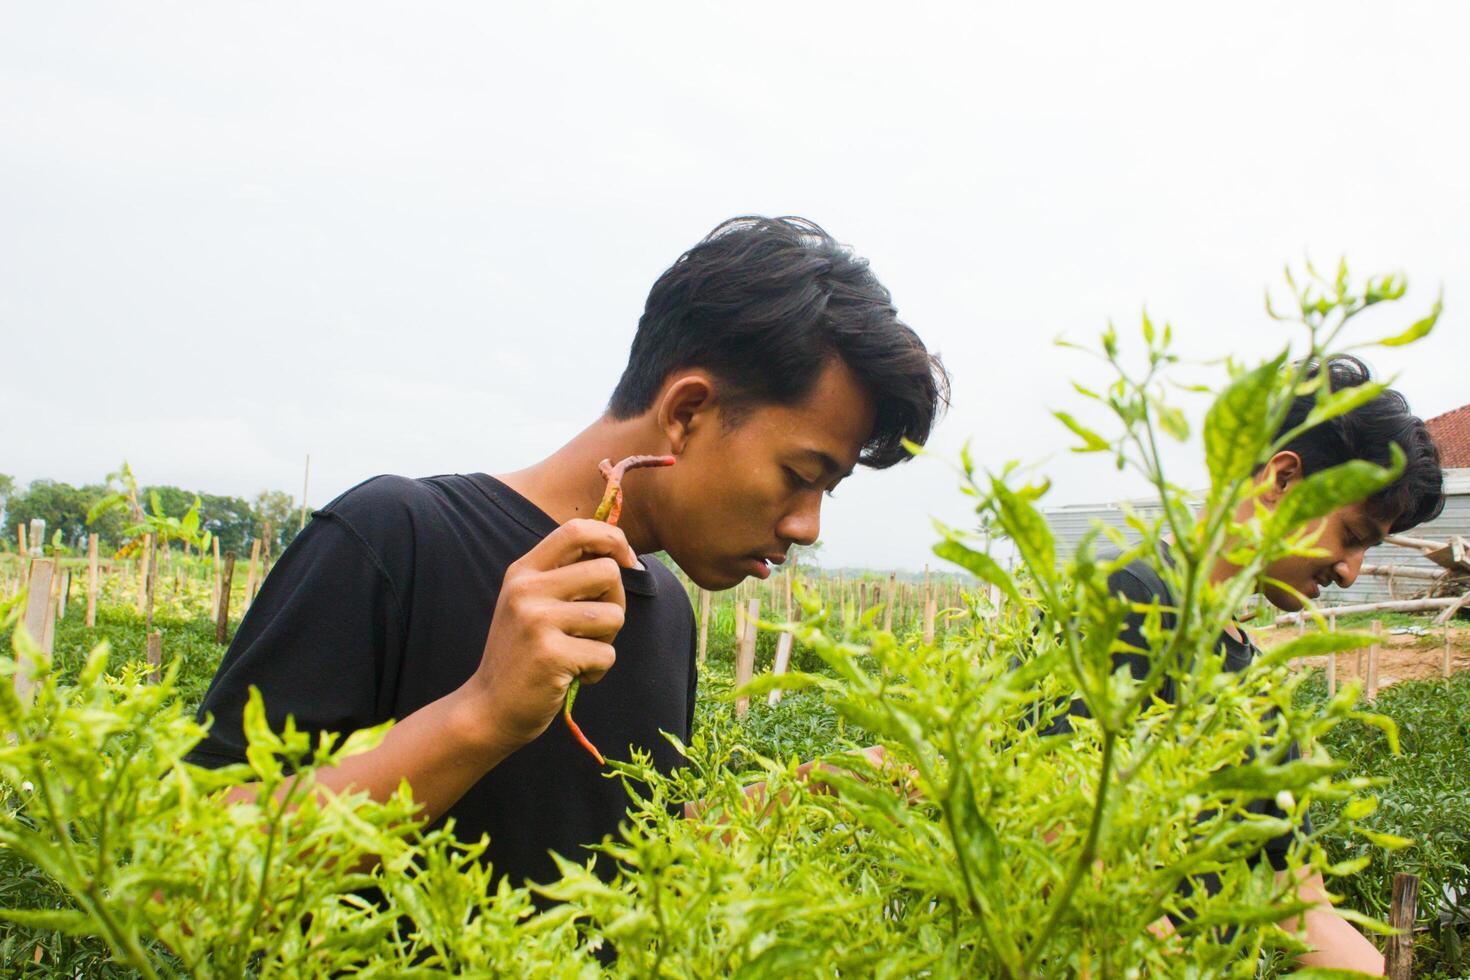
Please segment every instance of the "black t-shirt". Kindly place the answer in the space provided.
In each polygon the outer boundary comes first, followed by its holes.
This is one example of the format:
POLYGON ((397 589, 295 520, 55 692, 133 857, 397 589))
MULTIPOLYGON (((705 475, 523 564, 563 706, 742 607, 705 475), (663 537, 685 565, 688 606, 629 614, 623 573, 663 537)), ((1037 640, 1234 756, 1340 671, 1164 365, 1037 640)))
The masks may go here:
MULTIPOLYGON (((461 686, 478 667, 505 570, 558 526, 554 520, 506 485, 482 473, 413 479, 383 475, 356 486, 320 511, 280 558, 249 609, 200 707, 200 717, 214 715, 212 731, 189 758, 209 768, 245 760, 241 718, 251 684, 261 689, 270 725, 278 730, 289 713, 303 730, 345 733, 409 715, 461 686)), ((583 846, 614 832, 629 802, 620 781, 609 779, 557 718, 545 733, 489 771, 448 811, 460 840, 491 836, 486 858, 514 883, 555 879, 551 849, 580 862, 583 846)), ((574 710, 584 732, 609 758, 629 758, 629 745, 649 751, 659 769, 669 772, 681 759, 660 731, 689 739, 696 689, 693 614, 685 592, 672 572, 655 558, 643 556, 643 571, 623 569, 627 616, 615 643, 618 661, 599 684, 583 686, 574 710)))
MULTIPOLYGON (((1173 626, 1175 601, 1165 582, 1145 560, 1139 558, 1111 574, 1108 580, 1109 592, 1145 606, 1157 601, 1164 610, 1161 615, 1162 625, 1167 629, 1173 626)), ((1244 629, 1240 628, 1241 640, 1222 632, 1216 649, 1223 654, 1222 671, 1232 673, 1241 672, 1251 664, 1259 652, 1244 629)), ((1126 644, 1139 650, 1147 651, 1151 647, 1143 633, 1144 613, 1130 612, 1118 637, 1126 644)), ((1119 651, 1112 654, 1115 668, 1126 664, 1134 680, 1143 681, 1150 671, 1149 654, 1119 651)), ((1274 868, 1283 870, 1293 834, 1286 834, 1268 841, 1263 850, 1274 868)), ((1246 808, 1251 812, 1282 818, 1283 812, 1272 800, 1255 800, 1246 808)), ((1175 678, 1166 676, 1160 686, 1157 696, 1166 703, 1175 704, 1178 695, 1175 678)), ((1079 699, 1072 702, 1068 715, 1085 716, 1089 713, 1084 703, 1079 699)), ((1206 876, 1205 885, 1210 893, 1219 889, 1218 878, 1211 874, 1206 876)), ((1071 730, 1064 715, 1052 727, 1053 732, 1071 730)), ((1291 744, 1285 762, 1300 758, 1299 747, 1291 744)), ((1311 833, 1310 819, 1304 815, 1302 833, 1311 833)), ((1170 560, 1166 551, 1163 559, 1170 560)))

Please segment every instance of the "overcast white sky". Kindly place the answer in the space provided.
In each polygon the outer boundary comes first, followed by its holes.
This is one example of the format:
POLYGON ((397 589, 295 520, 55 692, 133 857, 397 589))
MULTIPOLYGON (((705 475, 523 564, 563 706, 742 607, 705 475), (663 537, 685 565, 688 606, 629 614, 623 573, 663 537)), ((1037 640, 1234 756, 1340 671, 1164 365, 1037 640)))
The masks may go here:
MULTIPOLYGON (((537 4, 7 4, 0 12, 0 319, 7 365, 0 395, 0 473, 90 482, 128 458, 143 480, 246 495, 271 487, 299 494, 303 457, 311 453, 313 505, 378 472, 505 471, 531 463, 598 415, 618 375, 649 284, 683 250, 728 215, 797 213, 815 219, 870 259, 906 318, 953 370, 956 401, 932 445, 951 455, 967 436, 983 462, 1049 457, 1056 503, 1118 498, 1137 491, 1096 456, 1074 457, 1048 409, 1080 407, 1067 379, 1099 377, 1090 361, 1052 347, 1055 335, 1092 339, 1111 316, 1130 337, 1144 304, 1199 355, 1248 354, 1282 342, 1282 328, 1263 317, 1260 295, 1288 259, 1348 257, 1358 271, 1407 270, 1412 304, 1378 325, 1384 332, 1425 310, 1442 283, 1448 309, 1435 336, 1404 354, 1372 354, 1426 418, 1470 401, 1470 57, 1470 6, 1460 2, 1187 4, 601 3, 537 4)), ((860 472, 825 509, 823 563, 917 568, 927 561, 931 514, 959 521, 965 510, 945 467, 924 459, 884 473, 860 472)), ((1179 455, 1184 483, 1199 469, 1194 448, 1179 455)))

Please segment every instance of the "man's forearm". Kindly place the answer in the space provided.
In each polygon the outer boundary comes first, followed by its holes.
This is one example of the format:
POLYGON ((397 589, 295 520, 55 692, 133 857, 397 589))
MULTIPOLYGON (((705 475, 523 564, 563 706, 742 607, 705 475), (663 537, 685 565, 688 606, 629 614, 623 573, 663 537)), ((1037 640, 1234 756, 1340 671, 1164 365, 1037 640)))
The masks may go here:
MULTIPOLYGON (((501 734, 485 718, 477 716, 474 700, 463 688, 420 709, 395 724, 375 748, 345 759, 337 766, 319 768, 315 773, 316 786, 334 793, 353 791, 366 792, 374 801, 387 801, 405 779, 424 815, 432 822, 442 816, 482 777, 521 746, 501 734)), ((249 783, 229 792, 229 799, 242 801, 256 798, 249 783)), ((276 794, 282 798, 288 788, 284 787, 276 794)))

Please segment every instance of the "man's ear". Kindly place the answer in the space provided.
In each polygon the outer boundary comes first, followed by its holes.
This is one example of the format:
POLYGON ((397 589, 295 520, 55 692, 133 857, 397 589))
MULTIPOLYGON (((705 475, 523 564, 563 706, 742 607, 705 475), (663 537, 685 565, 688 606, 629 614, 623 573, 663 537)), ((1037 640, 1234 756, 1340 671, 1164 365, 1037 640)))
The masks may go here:
POLYGON ((694 433, 716 423, 715 384, 712 378, 700 370, 674 375, 660 394, 656 410, 656 423, 667 438, 671 454, 678 455, 682 453, 694 433))
POLYGON ((1269 506, 1274 506, 1291 487, 1303 477, 1303 464, 1299 455, 1294 451, 1284 450, 1275 454, 1267 463, 1263 470, 1262 479, 1270 482, 1260 499, 1269 506))

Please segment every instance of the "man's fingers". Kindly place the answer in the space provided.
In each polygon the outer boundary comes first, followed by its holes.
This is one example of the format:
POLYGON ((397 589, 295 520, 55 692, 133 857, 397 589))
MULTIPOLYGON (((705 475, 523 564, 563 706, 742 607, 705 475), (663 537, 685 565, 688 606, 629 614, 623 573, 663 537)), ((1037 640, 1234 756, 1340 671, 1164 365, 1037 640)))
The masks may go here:
POLYGON ((574 637, 567 637, 564 648, 568 664, 572 667, 573 675, 579 677, 583 683, 594 684, 600 681, 616 660, 615 651, 611 644, 597 640, 574 637))
POLYGON ((629 545, 621 529, 603 522, 586 519, 576 519, 568 522, 551 533, 521 559, 522 563, 535 570, 546 571, 577 562, 590 557, 609 557, 623 567, 638 568, 637 557, 629 545))
POLYGON ((619 566, 612 558, 601 557, 578 562, 540 573, 536 592, 569 602, 588 600, 608 601, 625 606, 625 596, 619 566))
POLYGON ((559 603, 552 616, 552 621, 559 630, 569 636, 610 642, 622 627, 624 620, 624 610, 621 605, 610 602, 582 601, 559 603))

